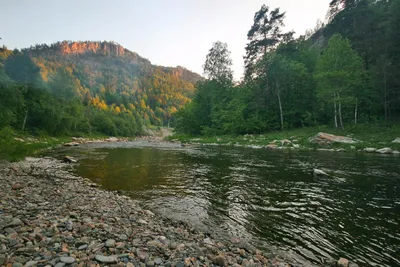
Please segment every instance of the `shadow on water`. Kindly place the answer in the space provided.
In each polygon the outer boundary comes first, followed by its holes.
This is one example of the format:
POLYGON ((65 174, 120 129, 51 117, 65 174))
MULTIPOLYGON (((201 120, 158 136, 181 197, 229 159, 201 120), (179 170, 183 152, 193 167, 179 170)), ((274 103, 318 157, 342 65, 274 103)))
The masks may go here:
POLYGON ((321 264, 330 260, 345 257, 363 266, 400 266, 400 259, 400 170, 398 157, 389 157, 309 152, 274 152, 258 149, 207 147, 185 148, 169 144, 154 145, 143 142, 107 145, 102 147, 90 145, 69 151, 82 159, 76 173, 100 183, 106 190, 123 190, 133 198, 142 201, 146 207, 170 218, 187 221, 201 229, 223 238, 237 237, 249 240, 258 246, 282 255, 298 265, 321 264), (316 178, 311 174, 314 167, 321 168, 331 173, 333 177, 316 178))

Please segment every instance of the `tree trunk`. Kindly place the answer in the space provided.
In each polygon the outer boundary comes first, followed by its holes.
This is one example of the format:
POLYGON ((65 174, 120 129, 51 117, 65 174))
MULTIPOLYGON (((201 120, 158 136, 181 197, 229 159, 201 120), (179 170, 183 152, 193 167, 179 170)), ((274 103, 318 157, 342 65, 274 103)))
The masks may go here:
POLYGON ((28 114, 28 109, 27 109, 25 114, 22 126, 22 131, 24 131, 25 127, 28 114))
POLYGON ((339 99, 338 106, 339 118, 341 129, 344 130, 342 117, 341 106, 341 102, 340 97, 338 92, 337 95, 339 99))
POLYGON ((336 96, 334 92, 334 116, 335 128, 339 127, 338 126, 337 119, 337 111, 336 100, 336 96))
POLYGON ((280 95, 279 88, 277 92, 279 106, 280 110, 280 114, 281 128, 282 132, 284 130, 283 117, 283 110, 282 108, 280 95))
POLYGON ((387 95, 387 84, 386 71, 384 67, 383 71, 384 77, 384 105, 385 117, 385 121, 389 120, 388 119, 388 112, 387 95))
POLYGON ((354 119, 355 124, 357 124, 358 109, 358 98, 356 98, 355 106, 354 119))

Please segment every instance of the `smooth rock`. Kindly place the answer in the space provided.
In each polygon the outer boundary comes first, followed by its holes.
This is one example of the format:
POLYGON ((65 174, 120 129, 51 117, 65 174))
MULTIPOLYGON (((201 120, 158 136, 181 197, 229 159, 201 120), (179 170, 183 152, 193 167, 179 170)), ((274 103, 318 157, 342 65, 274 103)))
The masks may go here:
POLYGON ((337 263, 338 266, 343 267, 347 267, 349 266, 349 262, 348 260, 344 258, 340 258, 337 263))
POLYGON ((80 246, 79 245, 78 250, 84 250, 88 248, 88 245, 86 244, 80 246))
POLYGON ((152 217, 156 215, 155 214, 149 210, 143 210, 143 213, 148 216, 152 217))
POLYGON ((348 137, 342 136, 338 136, 331 134, 321 132, 316 135, 312 137, 309 138, 309 142, 312 143, 321 145, 325 145, 335 143, 341 143, 352 144, 360 142, 361 141, 348 137))
POLYGON ((373 153, 378 149, 374 148, 364 148, 363 151, 369 153, 373 153))
POLYGON ((160 258, 156 258, 155 260, 154 258, 154 263, 158 265, 160 265, 161 264, 163 260, 160 258))
POLYGON ((396 138, 396 139, 391 142, 393 143, 400 143, 400 137, 396 138))
POLYGON ((106 241, 105 246, 111 248, 115 247, 116 241, 114 239, 110 239, 106 241))
POLYGON ((146 263, 146 266, 148 267, 152 267, 156 264, 155 263, 154 261, 150 261, 146 263))
POLYGON ((137 222, 140 224, 147 224, 147 222, 145 220, 141 219, 140 218, 137 222))
POLYGON ((60 257, 60 261, 67 264, 71 264, 75 262, 75 258, 71 257, 60 257))
POLYGON ((37 265, 38 262, 36 261, 28 261, 25 265, 25 267, 33 266, 37 265))
POLYGON ((118 261, 117 257, 113 256, 105 256, 101 255, 97 255, 96 254, 95 259, 98 261, 102 263, 117 263, 118 261))
POLYGON ((13 267, 23 267, 24 265, 23 264, 18 262, 14 262, 12 266, 13 267))
POLYGON ((378 153, 383 154, 388 154, 392 153, 392 149, 387 147, 379 149, 378 149, 374 152, 378 153))

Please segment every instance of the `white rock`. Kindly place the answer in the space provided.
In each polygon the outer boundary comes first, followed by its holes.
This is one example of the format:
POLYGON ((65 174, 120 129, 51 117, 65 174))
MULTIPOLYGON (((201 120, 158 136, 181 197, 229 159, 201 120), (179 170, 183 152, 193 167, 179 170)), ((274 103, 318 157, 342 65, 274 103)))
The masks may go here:
POLYGON ((140 224, 147 224, 147 222, 145 220, 141 219, 140 218, 137 222, 140 224))
POLYGON ((149 210, 143 210, 143 213, 148 216, 153 217, 151 216, 155 216, 155 214, 149 210))
POLYGON ((400 137, 396 138, 396 139, 391 142, 393 143, 400 143, 400 137))
POLYGON ((364 148, 364 150, 362 151, 369 153, 373 153, 378 149, 374 148, 364 148))
POLYGON ((392 149, 387 147, 383 148, 382 148, 375 151, 377 153, 384 154, 388 154, 392 153, 392 149))

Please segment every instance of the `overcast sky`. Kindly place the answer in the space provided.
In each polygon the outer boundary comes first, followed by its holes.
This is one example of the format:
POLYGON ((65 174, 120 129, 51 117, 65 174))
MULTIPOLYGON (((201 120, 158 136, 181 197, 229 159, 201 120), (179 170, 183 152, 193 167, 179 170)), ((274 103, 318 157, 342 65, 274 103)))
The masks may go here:
POLYGON ((202 74, 202 67, 207 53, 213 42, 220 40, 227 43, 231 51, 234 64, 235 78, 239 79, 243 73, 243 56, 245 52, 244 48, 247 42, 246 35, 252 24, 254 14, 264 3, 272 8, 280 7, 282 11, 286 11, 286 30, 294 30, 298 35, 315 26, 317 19, 324 20, 330 0, 188 0, 71 0, 66 1, 48 0, 0 0, 0 38, 0 45, 5 45, 9 48, 23 48, 40 43, 51 43, 64 40, 101 40, 114 41, 148 59, 154 64, 169 66, 175 66, 180 65, 202 74))

